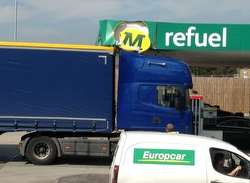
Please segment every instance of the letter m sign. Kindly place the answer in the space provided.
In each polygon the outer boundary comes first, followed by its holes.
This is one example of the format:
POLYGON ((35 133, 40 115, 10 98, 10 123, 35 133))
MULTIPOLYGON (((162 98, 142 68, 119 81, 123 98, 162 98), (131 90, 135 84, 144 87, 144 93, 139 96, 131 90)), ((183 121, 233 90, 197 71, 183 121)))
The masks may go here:
POLYGON ((134 39, 133 41, 133 34, 130 32, 126 32, 124 33, 125 35, 123 42, 124 45, 127 45, 131 47, 135 47, 136 46, 140 48, 142 47, 142 42, 145 37, 145 35, 138 34, 134 39))

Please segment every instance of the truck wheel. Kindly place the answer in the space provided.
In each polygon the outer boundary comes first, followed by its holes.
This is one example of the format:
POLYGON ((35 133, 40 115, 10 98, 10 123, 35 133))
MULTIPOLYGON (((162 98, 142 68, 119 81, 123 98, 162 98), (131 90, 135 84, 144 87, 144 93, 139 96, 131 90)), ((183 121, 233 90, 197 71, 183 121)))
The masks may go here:
POLYGON ((51 138, 47 137, 35 137, 31 139, 27 146, 26 152, 25 153, 25 157, 32 163, 38 165, 47 165, 52 163, 55 161, 57 154, 57 149, 55 144, 51 138))

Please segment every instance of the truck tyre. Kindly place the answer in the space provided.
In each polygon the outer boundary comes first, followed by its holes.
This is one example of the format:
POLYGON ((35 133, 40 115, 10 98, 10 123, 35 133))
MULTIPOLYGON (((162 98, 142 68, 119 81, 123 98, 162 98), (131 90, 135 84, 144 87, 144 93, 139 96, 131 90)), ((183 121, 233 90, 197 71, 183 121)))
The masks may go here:
POLYGON ((57 156, 57 149, 55 144, 51 138, 47 137, 33 137, 29 142, 25 153, 25 157, 32 163, 38 165, 46 165, 50 164, 54 162, 57 156))

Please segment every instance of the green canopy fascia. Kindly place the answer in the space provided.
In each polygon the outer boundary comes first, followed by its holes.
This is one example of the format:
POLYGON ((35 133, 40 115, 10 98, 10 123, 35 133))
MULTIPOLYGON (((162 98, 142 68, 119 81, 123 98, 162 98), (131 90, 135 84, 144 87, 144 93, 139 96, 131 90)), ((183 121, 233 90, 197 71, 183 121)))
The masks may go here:
MULTIPOLYGON (((193 51, 208 51, 239 52, 250 52, 250 24, 207 24, 185 23, 176 23, 158 22, 144 21, 144 23, 147 27, 149 31, 149 35, 151 43, 150 48, 154 50, 158 50, 193 51)), ((98 45, 113 46, 117 44, 114 36, 114 32, 118 25, 127 21, 115 20, 102 20, 99 22, 100 26, 97 42, 98 45)))

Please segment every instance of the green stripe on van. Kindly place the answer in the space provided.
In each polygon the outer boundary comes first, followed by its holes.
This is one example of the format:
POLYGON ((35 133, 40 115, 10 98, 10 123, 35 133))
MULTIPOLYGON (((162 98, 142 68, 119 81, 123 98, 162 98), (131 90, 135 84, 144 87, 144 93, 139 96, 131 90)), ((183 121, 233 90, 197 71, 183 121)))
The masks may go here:
POLYGON ((183 150, 177 149, 179 150, 173 149, 149 149, 139 148, 135 148, 134 151, 134 163, 137 164, 154 164, 173 165, 195 165, 195 151, 193 150, 183 150))

